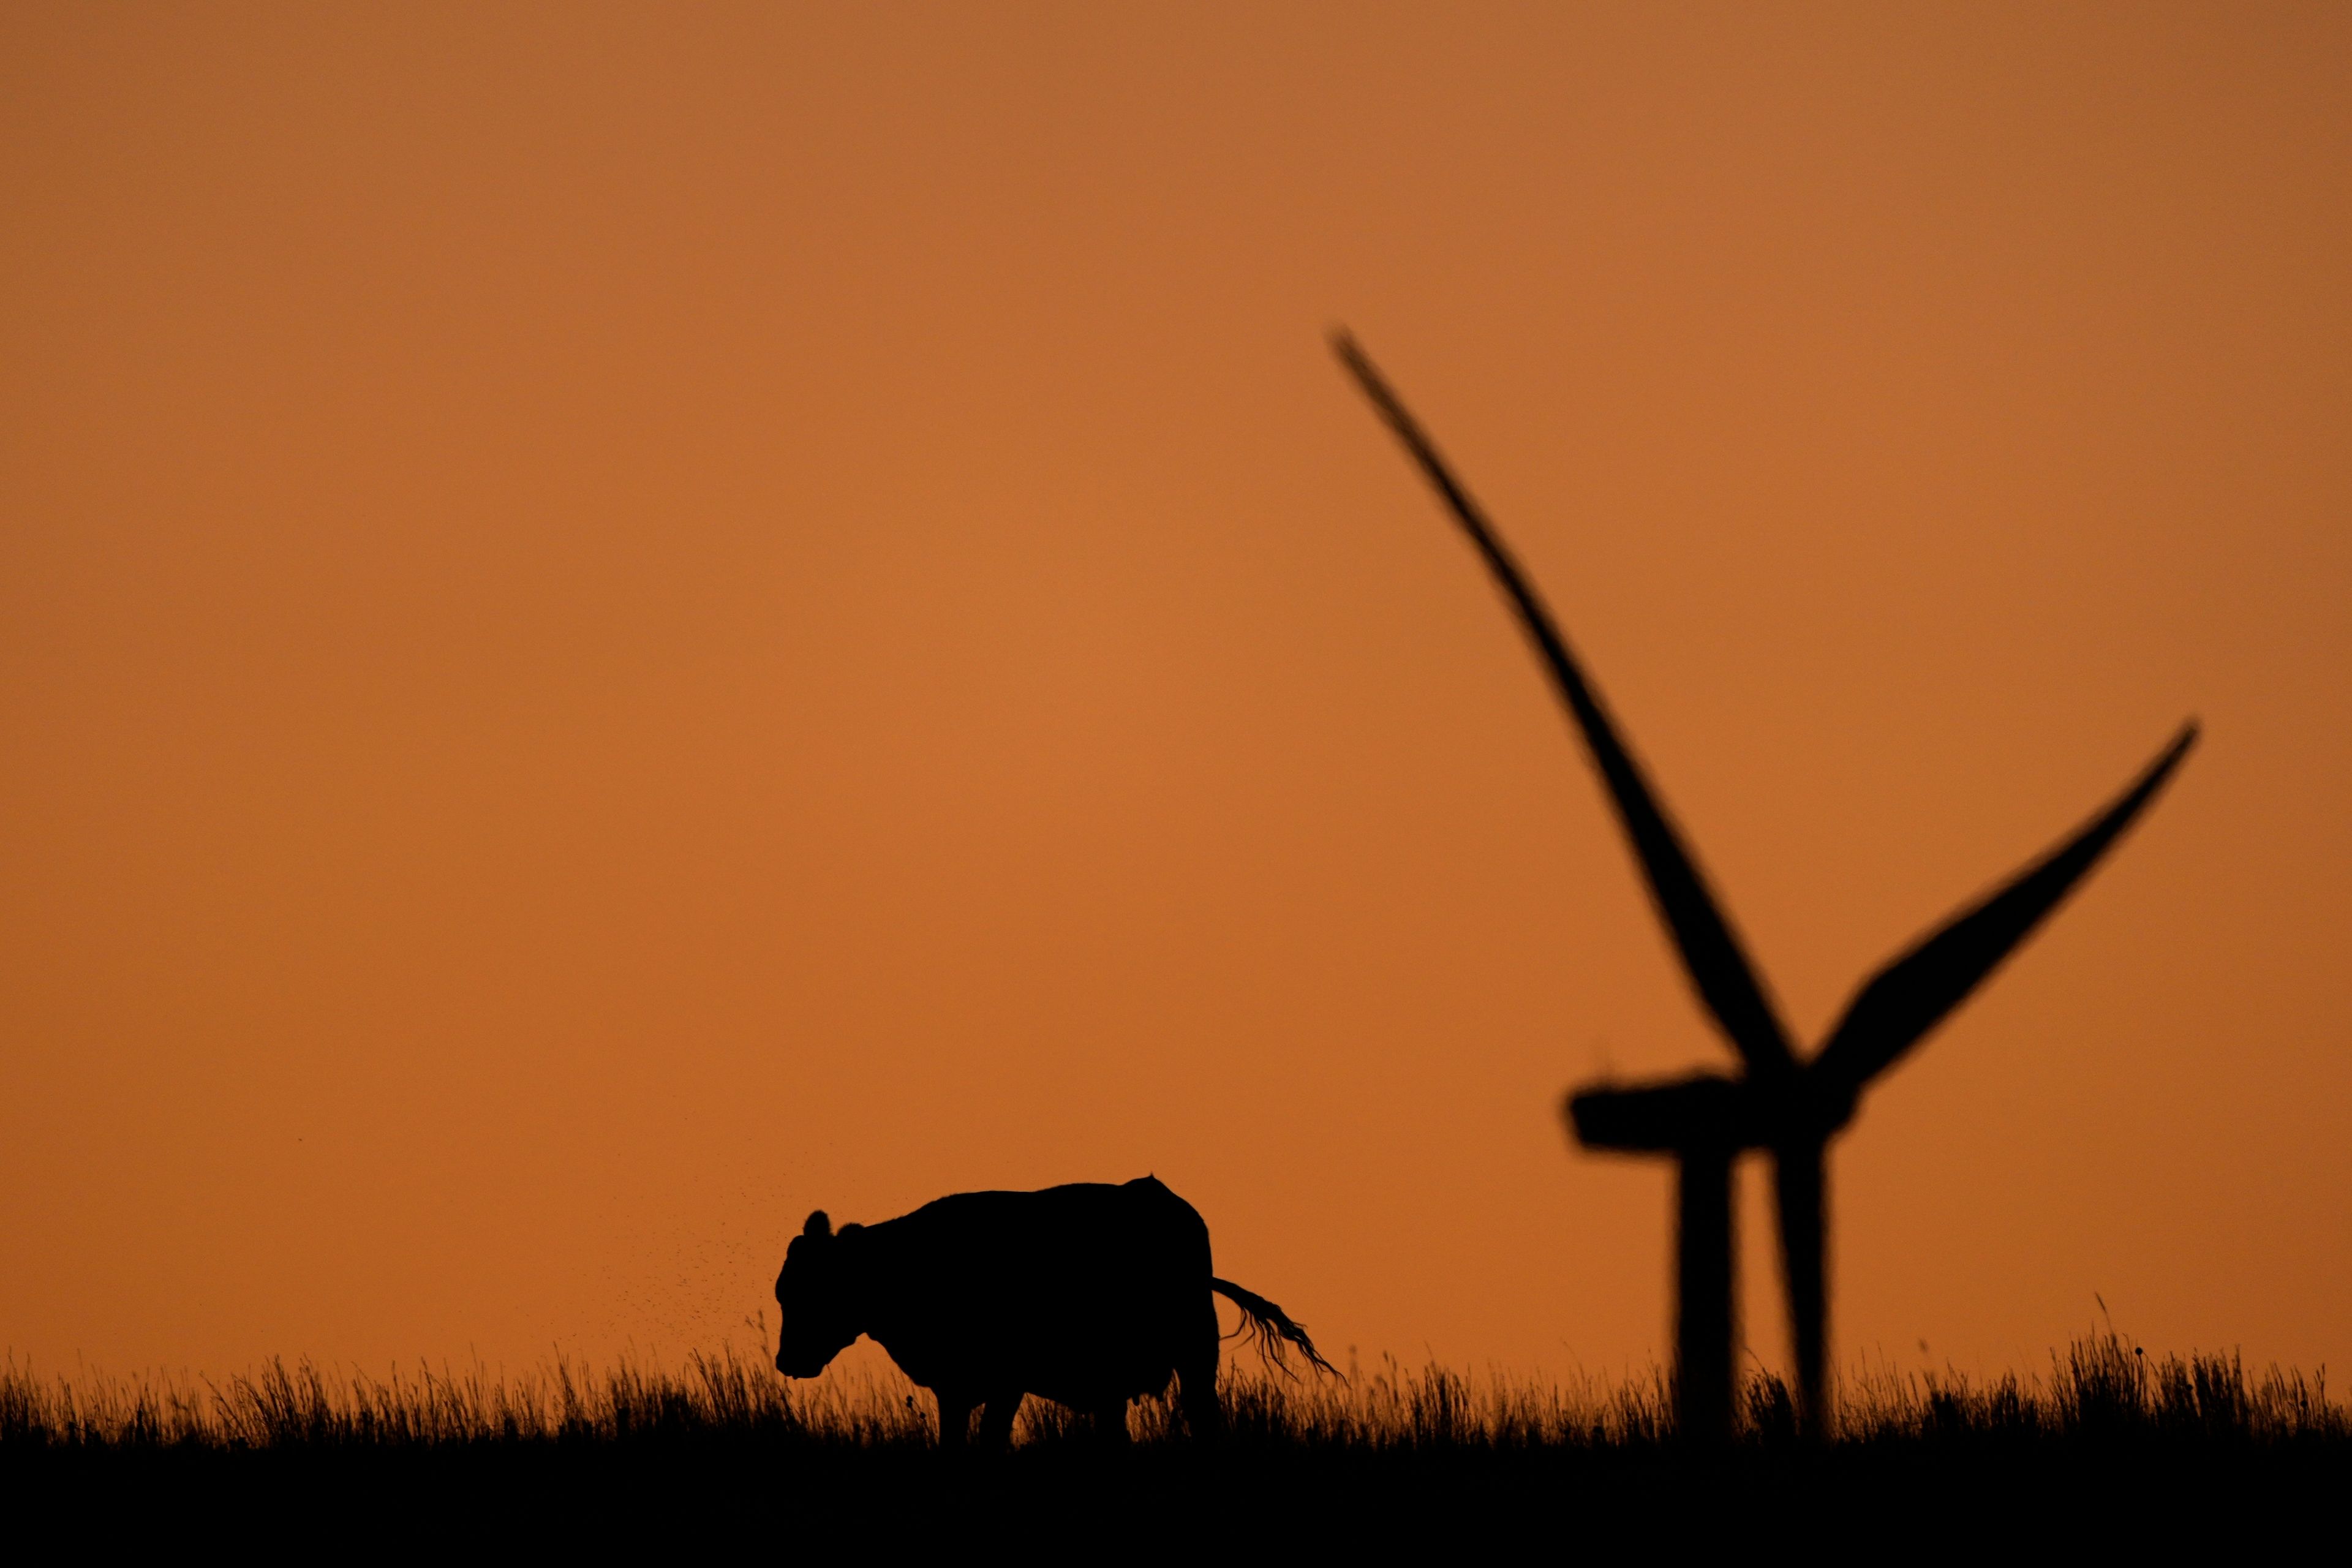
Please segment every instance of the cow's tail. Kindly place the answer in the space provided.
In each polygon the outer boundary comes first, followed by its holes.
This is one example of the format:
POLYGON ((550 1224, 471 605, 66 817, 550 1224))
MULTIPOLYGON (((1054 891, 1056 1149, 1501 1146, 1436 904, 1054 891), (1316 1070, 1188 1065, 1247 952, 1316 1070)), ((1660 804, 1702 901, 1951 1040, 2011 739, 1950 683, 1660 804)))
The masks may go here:
POLYGON ((1341 1374, 1318 1352, 1305 1329, 1271 1300, 1224 1279, 1212 1278, 1212 1289, 1234 1302, 1243 1313, 1243 1331, 1255 1339, 1269 1363, 1287 1373, 1286 1345, 1297 1347, 1316 1368, 1337 1376, 1341 1374))

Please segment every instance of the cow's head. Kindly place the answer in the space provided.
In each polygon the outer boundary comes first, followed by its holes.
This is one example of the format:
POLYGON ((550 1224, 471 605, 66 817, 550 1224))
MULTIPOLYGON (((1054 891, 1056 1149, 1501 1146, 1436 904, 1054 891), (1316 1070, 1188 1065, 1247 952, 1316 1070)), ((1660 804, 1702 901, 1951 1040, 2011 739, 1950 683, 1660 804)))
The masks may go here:
POLYGON ((777 1371, 790 1377, 813 1377, 863 1332, 849 1257, 854 1238, 862 1227, 853 1224, 835 1234, 824 1211, 811 1213, 801 1235, 791 1242, 774 1289, 781 1318, 780 1346, 775 1362, 777 1371))

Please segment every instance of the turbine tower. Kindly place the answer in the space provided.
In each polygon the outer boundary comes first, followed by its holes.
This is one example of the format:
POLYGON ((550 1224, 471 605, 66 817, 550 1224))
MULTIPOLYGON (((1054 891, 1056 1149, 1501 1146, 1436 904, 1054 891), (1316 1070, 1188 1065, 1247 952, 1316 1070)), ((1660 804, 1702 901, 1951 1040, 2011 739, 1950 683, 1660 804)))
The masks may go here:
POLYGON ((1738 1077, 1705 1072, 1643 1086, 1593 1085, 1570 1095, 1564 1109, 1576 1138, 1589 1148, 1672 1156, 1677 1166, 1675 1408, 1678 1430, 1696 1438, 1720 1437, 1731 1430, 1734 1376, 1732 1168, 1742 1151, 1765 1150, 1771 1155, 1801 1427, 1814 1436, 1828 1430, 1826 1148, 1853 1120, 1862 1091, 1913 1047, 2027 938, 2149 803, 2198 737, 2191 721, 2115 802, 2068 839, 1883 967, 1860 988, 1818 1052, 1801 1061, 1737 936, 1686 847, 1546 609, 1492 527, 1354 339, 1337 332, 1333 348, 1445 503, 1505 593, 1582 735, 1696 992, 1742 1063, 1738 1077))

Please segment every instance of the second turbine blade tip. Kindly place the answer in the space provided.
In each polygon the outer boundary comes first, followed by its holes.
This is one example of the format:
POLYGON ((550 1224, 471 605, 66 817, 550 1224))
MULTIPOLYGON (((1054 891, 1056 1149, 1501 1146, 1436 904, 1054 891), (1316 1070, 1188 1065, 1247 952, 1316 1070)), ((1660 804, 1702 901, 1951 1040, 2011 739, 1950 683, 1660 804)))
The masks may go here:
POLYGON ((1391 424, 1404 429, 1412 421, 1404 416, 1396 396, 1351 331, 1344 324, 1332 326, 1327 338, 1334 353, 1391 424))

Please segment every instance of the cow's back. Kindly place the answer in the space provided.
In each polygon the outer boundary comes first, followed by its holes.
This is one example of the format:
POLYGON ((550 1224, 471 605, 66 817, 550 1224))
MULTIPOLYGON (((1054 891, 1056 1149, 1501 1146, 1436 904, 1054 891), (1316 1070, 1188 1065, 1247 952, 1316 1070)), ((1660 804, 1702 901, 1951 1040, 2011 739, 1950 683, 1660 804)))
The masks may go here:
POLYGON ((1013 1387, 1084 1407, 1164 1387, 1187 1335, 1199 1332, 1213 1269, 1206 1227, 1195 1209, 1149 1176, 1125 1184, 1076 1184, 1032 1192, 980 1192, 950 1195, 873 1228, 884 1268, 871 1285, 887 1319, 875 1334, 914 1380, 929 1387, 967 1387, 978 1394, 1013 1387))

